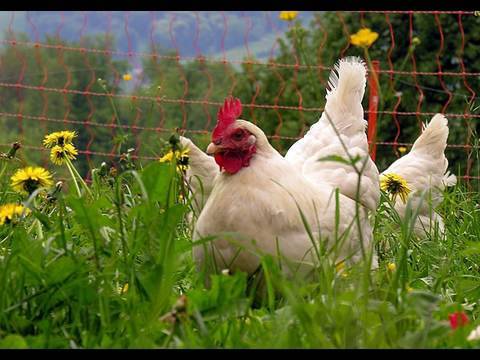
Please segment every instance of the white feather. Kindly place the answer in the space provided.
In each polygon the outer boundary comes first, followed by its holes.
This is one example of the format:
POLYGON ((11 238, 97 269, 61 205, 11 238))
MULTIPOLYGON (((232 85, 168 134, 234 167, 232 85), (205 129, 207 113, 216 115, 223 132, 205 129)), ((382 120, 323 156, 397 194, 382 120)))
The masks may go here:
POLYGON ((369 156, 367 137, 365 133, 366 122, 363 117, 362 99, 364 95, 366 80, 366 69, 365 64, 360 58, 348 57, 339 61, 330 75, 329 84, 330 88, 327 92, 325 110, 318 122, 313 125, 303 138, 292 145, 285 157, 289 161, 298 167, 305 177, 316 184, 328 183, 335 188, 339 188, 341 193, 355 200, 360 200, 361 204, 374 212, 379 204, 380 194, 378 176, 378 169, 369 156), (318 161, 333 155, 348 159, 346 148, 351 158, 359 157, 361 159, 356 163, 357 171, 353 166, 335 161, 318 161), (366 161, 360 180, 360 188, 358 188, 358 173, 361 169, 364 161, 366 161))
POLYGON ((197 216, 201 211, 209 196, 213 188, 213 183, 215 178, 219 173, 219 168, 212 157, 208 155, 201 150, 189 139, 181 136, 180 141, 183 147, 189 149, 189 166, 186 173, 186 178, 193 192, 194 197, 193 204, 197 216))

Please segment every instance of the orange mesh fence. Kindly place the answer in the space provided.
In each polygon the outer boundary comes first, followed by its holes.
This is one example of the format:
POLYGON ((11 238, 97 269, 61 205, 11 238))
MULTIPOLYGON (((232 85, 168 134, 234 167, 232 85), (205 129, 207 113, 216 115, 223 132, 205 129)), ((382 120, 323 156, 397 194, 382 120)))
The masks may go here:
POLYGON ((243 117, 262 127, 276 148, 283 152, 317 120, 322 110, 329 72, 338 58, 350 55, 366 55, 364 50, 351 44, 349 37, 363 27, 379 33, 379 40, 368 49, 368 55, 379 64, 380 102, 376 108, 368 107, 370 93, 368 86, 364 100, 365 120, 373 110, 377 116, 374 142, 377 150, 376 160, 381 170, 410 147, 420 132, 422 124, 438 112, 446 114, 451 129, 447 153, 453 172, 467 180, 479 178, 477 130, 480 123, 477 91, 480 77, 480 62, 474 48, 479 46, 480 35, 473 28, 480 20, 473 11, 366 11, 362 12, 300 13, 294 21, 279 20, 279 12, 47 12, 2 12, 4 37, 0 41, 0 129, 0 151, 7 151, 13 141, 21 141, 29 158, 48 164, 48 154, 41 146, 41 138, 52 130, 73 129, 78 132, 79 161, 85 164, 83 172, 105 160, 114 161, 119 157, 117 142, 124 135, 126 144, 134 149, 134 158, 149 160, 159 159, 160 139, 176 131, 194 137, 203 145, 216 121, 216 111, 228 94, 240 97, 244 106, 243 117))

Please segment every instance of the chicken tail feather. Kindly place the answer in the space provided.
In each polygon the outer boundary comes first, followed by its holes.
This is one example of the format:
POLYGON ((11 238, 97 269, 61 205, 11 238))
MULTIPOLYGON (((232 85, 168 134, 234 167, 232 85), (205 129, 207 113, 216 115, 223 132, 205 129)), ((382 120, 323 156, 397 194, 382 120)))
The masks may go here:
POLYGON ((349 128, 353 125, 361 125, 363 129, 366 125, 366 121, 363 118, 363 109, 361 105, 365 90, 367 69, 364 61, 358 57, 346 57, 338 61, 331 72, 328 84, 330 89, 327 89, 326 102, 326 111, 339 131, 341 131, 345 128, 349 128), (352 119, 356 119, 356 124, 352 124, 352 119))
POLYGON ((426 151, 435 156, 442 156, 446 148, 449 131, 448 126, 448 120, 444 115, 440 114, 436 114, 428 124, 429 125, 424 126, 423 132, 415 142, 412 148, 411 152, 420 151, 426 151))

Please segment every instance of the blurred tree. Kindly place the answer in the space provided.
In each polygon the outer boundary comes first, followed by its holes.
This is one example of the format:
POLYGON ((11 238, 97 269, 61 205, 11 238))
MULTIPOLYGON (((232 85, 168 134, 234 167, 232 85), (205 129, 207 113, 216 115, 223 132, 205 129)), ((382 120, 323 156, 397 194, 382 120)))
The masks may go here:
MULTIPOLYGON (((144 74, 148 82, 140 88, 133 90, 135 94, 157 97, 159 101, 142 103, 139 110, 142 114, 142 125, 151 128, 161 128, 160 132, 145 131, 141 132, 142 146, 146 145, 151 153, 158 154, 159 150, 158 143, 155 139, 165 134, 165 128, 168 135, 174 128, 184 128, 190 130, 211 130, 216 122, 217 106, 211 106, 208 102, 222 102, 231 90, 232 84, 239 75, 230 64, 214 63, 206 63, 202 57, 190 62, 175 61, 170 58, 176 56, 172 51, 162 50, 162 57, 152 58, 146 58, 143 63, 144 74), (199 102, 188 103, 191 99, 199 102), (188 101, 183 104, 182 100, 188 101)), ((208 144, 209 135, 194 133, 185 134, 200 142, 199 147, 208 144)))
MULTIPOLYGON (((51 36, 47 36, 45 43, 56 47, 30 47, 18 45, 4 47, 0 52, 0 64, 1 82, 13 84, 19 83, 30 86, 57 89, 76 90, 80 93, 66 93, 55 91, 9 87, 0 87, 0 105, 3 112, 64 120, 73 120, 81 123, 75 124, 42 120, 38 121, 27 118, 2 117, 3 127, 9 130, 0 133, 0 144, 20 140, 26 145, 41 146, 42 140, 47 133, 64 129, 77 130, 78 136, 74 142, 77 148, 83 150, 88 148, 92 151, 110 152, 112 145, 111 130, 103 126, 88 125, 88 122, 111 124, 114 113, 107 96, 85 96, 81 91, 104 92, 97 82, 98 78, 106 79, 110 86, 110 90, 116 93, 120 91, 120 83, 114 79, 127 70, 128 65, 126 61, 114 60, 111 55, 63 50, 61 46, 106 49, 108 42, 113 43, 113 39, 100 36, 93 38, 85 37, 82 44, 67 43, 51 36)), ((24 151, 27 160, 33 162, 48 161, 48 152, 41 153, 24 151)), ((79 168, 85 175, 89 164, 80 160, 79 168)), ((28 41, 27 35, 15 34, 16 41, 28 41)))
MULTIPOLYGON (((349 35, 355 33, 363 26, 371 29, 379 34, 378 40, 369 48, 370 59, 380 60, 381 70, 390 70, 389 60, 395 70, 410 72, 415 70, 419 72, 438 72, 437 56, 443 72, 462 72, 461 58, 468 72, 480 72, 480 53, 478 25, 479 18, 471 16, 461 16, 461 23, 464 33, 464 48, 462 52, 462 37, 459 16, 444 14, 436 15, 412 14, 412 43, 410 39, 410 14, 365 14, 326 12, 317 14, 307 28, 302 27, 298 20, 290 26, 285 39, 279 39, 279 54, 270 60, 271 66, 243 65, 244 75, 234 93, 247 103, 254 98, 256 103, 323 108, 329 71, 320 67, 330 67, 342 56, 364 56, 363 49, 349 45, 349 35), (318 69, 309 68, 281 67, 275 64, 321 65, 318 69)), ((383 72, 379 79, 384 102, 383 111, 412 112, 440 112, 461 114, 474 110, 478 113, 478 96, 474 97, 469 88, 474 92, 480 87, 479 77, 445 76, 428 76, 404 74, 391 74, 383 72)), ((305 128, 318 120, 320 113, 296 111, 255 109, 251 113, 251 117, 257 119, 268 134, 276 134, 284 136, 300 136, 305 128)), ((473 134, 480 129, 480 121, 451 117, 449 121, 451 132, 449 144, 472 144, 476 138, 473 134)), ((419 134, 421 122, 428 121, 430 116, 411 116, 397 115, 401 133, 398 142, 413 142, 419 134)), ((389 113, 379 114, 377 124, 378 130, 377 141, 394 141, 397 129, 393 115, 389 113)), ((460 168, 461 173, 465 171, 467 153, 463 149, 450 149, 446 151, 454 169, 460 168)), ((377 160, 379 168, 383 169, 397 157, 391 146, 379 146, 377 160)), ((285 152, 294 140, 272 141, 285 152)), ((363 108, 368 109, 368 85, 363 108)))

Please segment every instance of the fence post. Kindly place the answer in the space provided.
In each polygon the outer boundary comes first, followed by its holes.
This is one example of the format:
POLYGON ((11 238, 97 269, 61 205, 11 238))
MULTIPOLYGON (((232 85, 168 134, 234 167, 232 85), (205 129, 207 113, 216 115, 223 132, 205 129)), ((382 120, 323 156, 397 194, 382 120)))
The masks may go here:
POLYGON ((375 82, 375 77, 379 79, 379 66, 380 64, 378 60, 373 60, 372 63, 373 71, 370 71, 369 78, 369 103, 368 130, 367 137, 369 145, 370 151, 370 156, 374 162, 376 158, 376 145, 377 115, 379 99, 378 94, 378 85, 376 80, 375 82), (374 77, 373 72, 376 73, 374 77))

